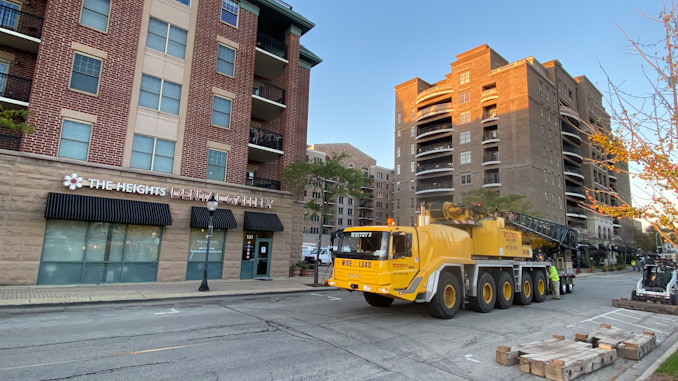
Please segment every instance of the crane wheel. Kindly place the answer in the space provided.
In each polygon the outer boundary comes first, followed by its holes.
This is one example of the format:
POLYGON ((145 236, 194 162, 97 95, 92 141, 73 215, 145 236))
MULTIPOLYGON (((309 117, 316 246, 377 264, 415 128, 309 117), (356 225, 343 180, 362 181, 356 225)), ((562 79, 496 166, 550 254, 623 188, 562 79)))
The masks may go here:
POLYGON ((496 286, 497 294, 495 307, 501 309, 505 309, 510 308, 513 303, 515 294, 514 285, 512 277, 509 273, 503 271, 496 274, 496 286))
POLYGON ((527 305, 531 304, 532 299, 533 295, 533 284, 530 275, 527 271, 523 271, 521 275, 521 285, 520 290, 517 290, 514 300, 514 303, 520 305, 527 305))
POLYGON ((427 305, 427 309, 430 315, 436 318, 445 319, 451 319, 458 311, 461 305, 462 291, 457 278, 454 274, 447 272, 441 272, 439 278, 437 291, 431 300, 427 305))
POLYGON ((365 299, 371 306, 380 307, 389 307, 393 303, 394 299, 389 297, 384 296, 373 293, 364 292, 363 294, 365 299))
POLYGON ((542 303, 545 299, 547 291, 547 284, 545 275, 543 271, 537 270, 533 272, 533 282, 534 288, 533 297, 533 301, 537 303, 542 303))
POLYGON ((478 312, 486 313, 491 311, 494 307, 497 298, 494 280, 490 274, 486 272, 480 272, 478 277, 477 296, 469 299, 471 309, 478 312))
POLYGON ((572 293, 573 291, 574 286, 574 282, 572 277, 568 277, 567 280, 566 289, 566 293, 572 293))

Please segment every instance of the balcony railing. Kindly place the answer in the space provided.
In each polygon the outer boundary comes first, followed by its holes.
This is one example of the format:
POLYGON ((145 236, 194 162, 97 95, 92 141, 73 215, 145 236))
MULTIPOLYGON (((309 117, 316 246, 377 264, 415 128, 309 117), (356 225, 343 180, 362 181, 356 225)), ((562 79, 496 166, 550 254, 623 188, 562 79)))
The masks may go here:
POLYGON ((493 131, 483 134, 483 141, 491 140, 495 140, 499 139, 499 136, 497 131, 493 131))
POLYGON ((249 143, 281 151, 283 151, 283 136, 279 134, 259 128, 251 126, 250 128, 249 143))
POLYGON ((432 144, 420 147, 418 150, 418 154, 424 153, 437 150, 449 149, 453 148, 451 143, 434 143, 436 144, 432 144))
POLYGON ((280 190, 281 185, 280 181, 269 179, 255 177, 251 177, 247 176, 246 179, 246 185, 248 185, 263 188, 280 190))
POLYGON ((577 129, 573 127, 568 124, 562 122, 561 131, 567 133, 574 135, 578 137, 581 137, 581 132, 577 129))
POLYGON ((580 156, 582 155, 581 149, 575 147, 569 146, 564 145, 562 148, 563 148, 563 152, 572 153, 577 155, 580 156))
POLYGON ((438 189, 448 189, 453 188, 453 184, 451 180, 450 181, 432 182, 419 182, 417 186, 417 191, 433 190, 438 189))
POLYGON ((281 104, 285 105, 285 90, 276 86, 267 83, 259 80, 255 79, 252 94, 275 102, 281 104))
POLYGON ((443 162, 439 163, 421 164, 417 167, 417 172, 421 172, 426 171, 440 169, 453 169, 453 163, 451 162, 443 162))
POLYGON ((584 176, 583 170, 579 168, 572 166, 565 166, 564 168, 564 172, 567 172, 577 174, 583 176, 584 176))
POLYGON ((567 207, 567 212, 568 214, 572 214, 585 215, 586 214, 584 209, 580 207, 567 207))
POLYGON ((438 124, 421 128, 418 131, 417 136, 421 135, 434 131, 448 129, 453 129, 452 124, 448 123, 440 123, 442 124, 438 124))
POLYGON ((573 186, 566 186, 566 192, 571 193, 579 194, 581 195, 585 195, 585 191, 583 187, 573 186))
POLYGON ((268 36, 262 33, 258 32, 257 35, 257 42, 256 47, 257 47, 277 56, 283 58, 287 59, 287 48, 286 44, 278 40, 268 36))
POLYGON ((21 136, 17 136, 4 134, 0 134, 0 149, 19 151, 21 142, 21 136))
POLYGON ((24 102, 28 102, 30 97, 30 93, 32 82, 32 80, 25 78, 7 74, 0 73, 0 96, 7 98, 24 102))
POLYGON ((488 109, 483 111, 483 119, 495 118, 498 116, 497 109, 495 108, 491 109, 488 109))
POLYGON ((483 162, 492 162, 499 161, 499 156, 497 151, 492 151, 494 152, 485 152, 483 162))
POLYGON ((485 185, 492 184, 501 184, 500 177, 498 174, 493 174, 495 175, 489 175, 484 177, 484 183, 485 185))
POLYGON ((18 33, 39 39, 41 38, 42 27, 43 23, 43 18, 29 13, 23 12, 0 4, 0 28, 9 29, 18 33))

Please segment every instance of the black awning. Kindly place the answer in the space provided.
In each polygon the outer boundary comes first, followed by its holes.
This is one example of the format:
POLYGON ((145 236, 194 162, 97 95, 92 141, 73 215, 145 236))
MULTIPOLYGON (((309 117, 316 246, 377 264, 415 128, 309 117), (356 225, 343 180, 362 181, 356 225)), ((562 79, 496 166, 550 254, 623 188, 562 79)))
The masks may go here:
MULTIPOLYGON (((231 211, 227 209, 218 209, 214 212, 213 219, 213 229, 232 229, 237 228, 237 223, 231 211)), ((209 213, 207 209, 208 208, 192 206, 191 211, 190 228, 208 228, 208 219, 209 213)))
POLYGON ((284 227, 276 214, 263 213, 253 212, 247 212, 246 210, 244 217, 244 226, 243 230, 250 231, 268 231, 270 232, 283 231, 284 227))
POLYGON ((49 193, 45 211, 45 219, 51 219, 72 220, 144 225, 161 226, 171 225, 171 214, 168 204, 86 196, 57 193, 49 193))

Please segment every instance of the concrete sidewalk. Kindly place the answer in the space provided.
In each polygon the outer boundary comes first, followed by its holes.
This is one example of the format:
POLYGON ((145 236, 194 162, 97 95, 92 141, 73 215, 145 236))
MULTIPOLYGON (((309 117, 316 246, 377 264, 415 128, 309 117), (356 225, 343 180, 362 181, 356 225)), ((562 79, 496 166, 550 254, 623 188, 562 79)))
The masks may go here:
MULTIPOLYGON (((8 286, 0 287, 0 307, 65 305, 104 302, 139 301, 242 295, 295 292, 329 289, 329 287, 313 287, 313 277, 291 277, 260 280, 208 280, 210 292, 198 292, 201 281, 111 284, 51 286, 8 286)), ((322 283, 321 277, 318 283, 322 283)))

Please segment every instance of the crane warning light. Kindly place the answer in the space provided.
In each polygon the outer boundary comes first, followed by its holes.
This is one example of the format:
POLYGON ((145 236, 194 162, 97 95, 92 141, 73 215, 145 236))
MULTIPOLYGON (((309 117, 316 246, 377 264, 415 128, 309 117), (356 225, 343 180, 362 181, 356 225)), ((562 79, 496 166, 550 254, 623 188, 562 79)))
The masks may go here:
POLYGON ((394 226, 395 224, 394 220, 392 219, 394 218, 388 218, 387 221, 387 225, 390 226, 394 226))

